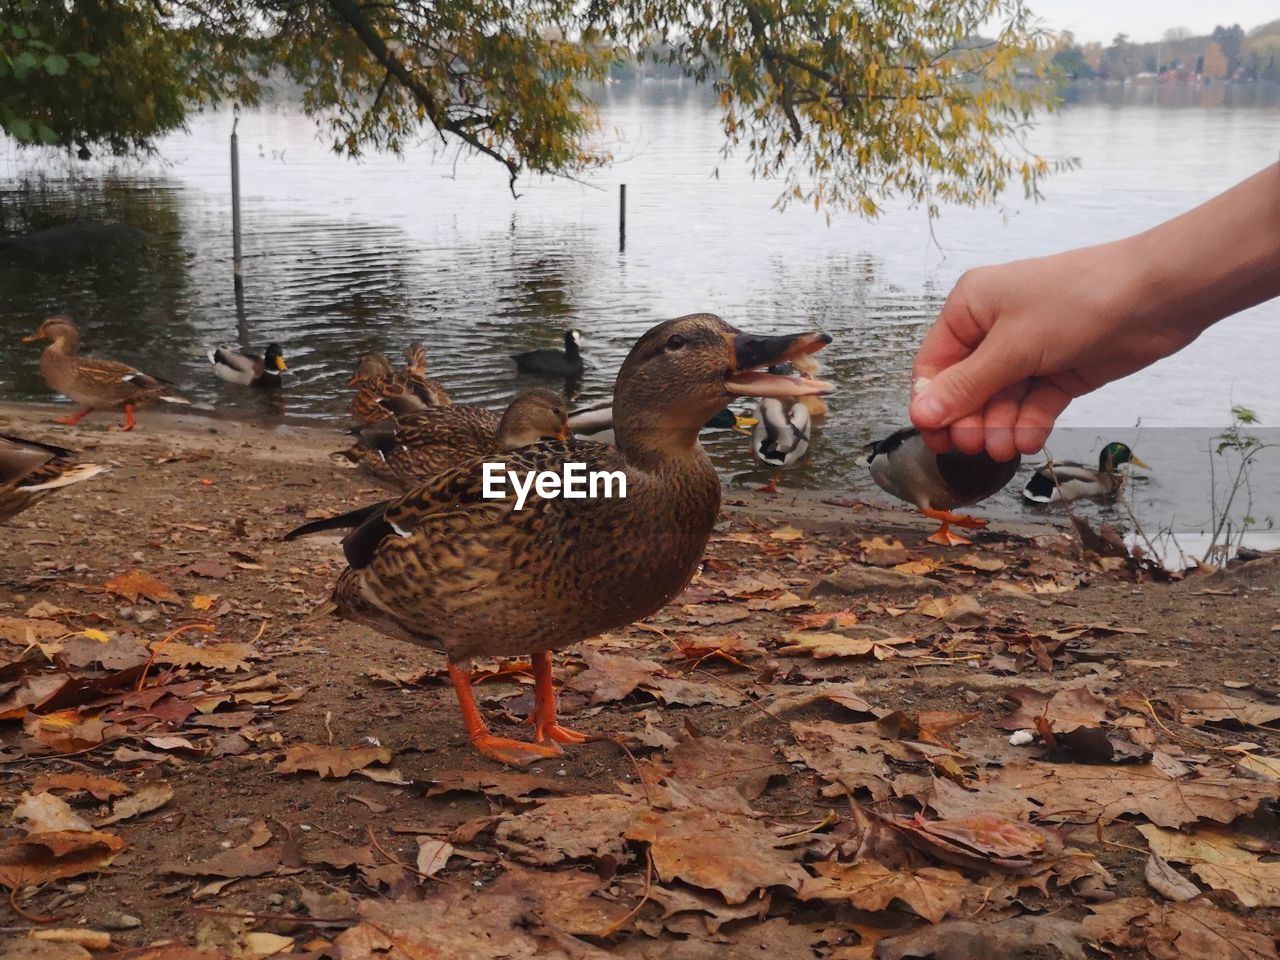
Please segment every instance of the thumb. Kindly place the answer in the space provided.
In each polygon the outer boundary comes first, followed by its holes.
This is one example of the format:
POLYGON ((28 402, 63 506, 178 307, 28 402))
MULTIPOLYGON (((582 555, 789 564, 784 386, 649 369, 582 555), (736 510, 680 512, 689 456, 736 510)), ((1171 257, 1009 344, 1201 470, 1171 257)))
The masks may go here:
POLYGON ((981 409, 999 391, 1024 379, 1029 375, 1007 350, 1002 350, 989 338, 982 341, 973 353, 942 370, 932 379, 918 378, 909 412, 913 425, 925 431, 946 427, 965 416, 981 409))

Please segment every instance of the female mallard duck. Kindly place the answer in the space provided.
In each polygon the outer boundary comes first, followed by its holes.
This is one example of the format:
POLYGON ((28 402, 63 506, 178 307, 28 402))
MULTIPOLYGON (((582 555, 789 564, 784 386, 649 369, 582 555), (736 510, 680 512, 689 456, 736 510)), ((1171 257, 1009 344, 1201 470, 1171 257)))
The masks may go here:
POLYGON ((104 471, 106 467, 98 464, 77 462, 75 452, 64 448, 10 435, 0 435, 0 522, 7 520, 26 509, 56 489, 89 479, 104 471))
POLYGON ((1022 492, 1024 498, 1034 503, 1048 503, 1085 497, 1106 501, 1115 500, 1123 486, 1124 476, 1117 470, 1122 464, 1129 463, 1148 470, 1148 465, 1136 456, 1126 444, 1114 442, 1106 445, 1101 452, 1097 470, 1072 462, 1048 462, 1034 472, 1022 492))
POLYGON ((888 493, 919 508, 924 515, 940 521, 942 526, 927 539, 945 545, 971 544, 969 539, 951 530, 952 525, 976 529, 986 527, 986 520, 953 513, 954 508, 975 504, 995 494, 1011 480, 1020 465, 1020 456, 1005 462, 995 461, 984 452, 968 455, 953 451, 937 455, 929 449, 916 429, 907 427, 869 445, 866 459, 874 482, 888 493))
POLYGON ((67 316, 55 316, 46 319, 34 333, 22 339, 25 344, 47 339, 53 342, 44 349, 41 360, 41 373, 48 386, 84 407, 79 413, 54 421, 72 426, 94 410, 123 409, 125 417, 121 430, 130 430, 136 425, 133 409, 158 400, 187 405, 189 401, 172 393, 172 384, 117 361, 78 357, 80 339, 78 329, 67 316))
POLYGON ((350 408, 353 419, 364 424, 376 424, 394 417, 423 411, 433 406, 450 404, 451 400, 441 384, 425 376, 425 353, 419 344, 415 344, 406 355, 409 362, 404 370, 396 372, 383 354, 376 352, 365 354, 359 359, 356 370, 347 385, 358 387, 350 408))
POLYGON ((264 355, 244 353, 222 348, 209 350, 208 357, 216 376, 225 381, 244 386, 251 386, 263 389, 279 389, 282 385, 282 373, 287 370, 280 344, 270 343, 267 347, 264 355))
MULTIPOLYGON (((754 458, 759 463, 776 471, 767 484, 759 488, 760 492, 778 493, 777 484, 785 469, 793 465, 806 455, 810 443, 811 417, 809 409, 803 402, 804 397, 773 398, 767 397, 759 400, 756 410, 756 424, 751 436, 751 447, 754 458)), ((793 375, 797 372, 791 364, 770 367, 769 373, 779 375, 793 375)))
MULTIPOLYGON (((578 409, 569 415, 568 424, 572 433, 583 440, 614 445, 615 437, 613 422, 613 402, 611 398, 590 406, 578 409)), ((705 422, 702 430, 733 430, 743 433, 758 422, 753 418, 740 416, 727 407, 705 422)))
POLYGON ((580 743, 585 736, 558 726, 552 684, 552 652, 650 615, 681 593, 697 569, 720 508, 720 480, 697 439, 704 422, 738 396, 790 396, 830 389, 829 384, 757 373, 757 368, 821 349, 831 338, 818 332, 776 337, 749 337, 713 315, 699 314, 660 323, 637 341, 619 372, 613 397, 617 448, 576 439, 546 441, 508 453, 503 459, 513 481, 490 488, 496 471, 481 458, 461 464, 397 500, 367 507, 330 523, 356 527, 342 542, 349 567, 338 580, 329 609, 386 635, 444 651, 472 746, 490 759, 517 765, 559 754, 557 743, 580 743), (535 681, 534 744, 492 736, 477 711, 466 662, 473 656, 531 656, 535 681), (559 497, 542 495, 570 464, 596 481, 598 495, 559 497), (508 491, 538 478, 526 499, 508 491))
POLYGON ((386 423, 355 430, 361 442, 343 454, 375 478, 398 490, 406 491, 460 463, 496 451, 512 450, 546 439, 567 439, 569 435, 565 401, 560 395, 545 389, 523 391, 511 403, 501 417, 482 407, 471 405, 448 405, 400 418, 394 427, 386 423))
POLYGON ((580 351, 581 335, 579 331, 570 329, 564 335, 564 349, 550 348, 539 349, 520 353, 513 357, 518 371, 525 373, 538 374, 568 378, 581 378, 584 366, 580 351))

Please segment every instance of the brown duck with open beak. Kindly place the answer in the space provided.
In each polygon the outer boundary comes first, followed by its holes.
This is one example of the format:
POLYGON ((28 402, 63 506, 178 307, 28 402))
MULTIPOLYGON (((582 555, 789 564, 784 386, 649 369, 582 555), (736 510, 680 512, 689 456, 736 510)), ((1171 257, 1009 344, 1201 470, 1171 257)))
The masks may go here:
POLYGON ((547 389, 533 389, 518 394, 501 416, 481 406, 466 404, 449 404, 353 431, 360 441, 341 454, 373 478, 395 490, 406 491, 463 462, 494 451, 513 450, 546 439, 566 439, 570 436, 565 398, 547 389))
POLYGON ((84 407, 79 413, 54 421, 72 426, 95 410, 122 409, 125 417, 121 429, 127 431, 135 426, 134 409, 158 400, 187 405, 189 401, 175 394, 171 383, 149 375, 118 361, 78 356, 80 339, 77 327, 67 316, 56 316, 46 319, 34 333, 23 338, 24 343, 52 340, 41 356, 41 373, 48 386, 84 407))
POLYGON ((502 498, 485 497, 485 461, 469 460, 394 501, 348 515, 347 525, 359 524, 342 542, 349 566, 339 579, 330 602, 337 614, 389 636, 444 651, 470 741, 481 754, 514 766, 559 754, 558 744, 582 742, 587 737, 558 725, 552 681, 552 652, 653 614, 679 594, 695 574, 719 512, 721 483, 697 438, 707 420, 739 396, 799 396, 831 389, 820 381, 769 375, 759 369, 820 350, 831 338, 816 332, 774 337, 748 336, 711 314, 697 314, 660 323, 639 339, 621 368, 614 391, 615 447, 573 439, 541 442, 499 457, 508 472, 564 475, 566 464, 584 464, 587 473, 613 473, 609 491, 602 480, 593 497, 542 496, 532 489, 521 506, 509 483, 502 498), (534 743, 493 736, 481 718, 471 692, 468 659, 477 656, 531 656, 535 680, 534 743))
POLYGON ((107 468, 98 464, 78 462, 74 451, 64 448, 12 435, 0 435, 0 522, 7 520, 48 496, 52 491, 92 478, 107 468))

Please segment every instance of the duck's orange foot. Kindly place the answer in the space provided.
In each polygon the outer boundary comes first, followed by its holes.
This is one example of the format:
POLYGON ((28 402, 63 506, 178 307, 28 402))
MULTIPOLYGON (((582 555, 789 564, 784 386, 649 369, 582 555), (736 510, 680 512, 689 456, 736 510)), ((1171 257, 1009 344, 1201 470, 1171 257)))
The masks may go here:
POLYGON ((134 416, 132 405, 125 405, 125 419, 119 429, 123 432, 131 431, 135 427, 136 423, 134 416))
POLYGON ((775 477, 766 484, 758 488, 757 487, 757 492, 766 493, 775 495, 779 493, 779 490, 777 484, 777 478, 775 477))
POLYGON ((552 759, 561 756, 562 752, 558 746, 532 743, 494 736, 488 733, 472 738, 471 743, 476 751, 487 758, 508 766, 521 767, 540 760, 552 759))
POLYGON ((562 744, 581 744, 594 738, 590 735, 585 734, 561 726, 553 722, 549 724, 535 724, 535 739, 537 743, 543 743, 548 740, 562 744))
POLYGON ((77 413, 63 417, 55 418, 53 422, 62 425, 76 425, 92 411, 88 408, 77 413))
POLYGON ((946 546, 959 546, 972 544, 972 540, 951 530, 948 524, 944 523, 940 528, 926 539, 931 542, 946 546))

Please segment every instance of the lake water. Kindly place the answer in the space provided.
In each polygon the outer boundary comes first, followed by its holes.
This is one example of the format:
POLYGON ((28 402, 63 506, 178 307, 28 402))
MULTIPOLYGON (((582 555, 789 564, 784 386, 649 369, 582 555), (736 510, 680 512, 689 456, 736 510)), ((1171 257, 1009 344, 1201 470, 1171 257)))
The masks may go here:
MULTIPOLYGON (((837 338, 822 356, 839 392, 807 462, 783 482, 883 500, 854 460, 866 440, 903 421, 912 352, 956 278, 967 267, 1123 237, 1186 209, 1277 159, 1280 148, 1280 95, 1274 88, 1164 86, 1144 86, 1073 91, 1065 108, 1042 119, 1031 142, 1046 155, 1080 157, 1081 168, 1049 179, 1039 204, 1012 193, 995 209, 946 209, 931 229, 924 212, 893 206, 876 222, 773 207, 777 185, 752 180, 743 159, 723 156, 716 104, 691 84, 660 83, 601 91, 603 126, 618 163, 580 183, 539 179, 523 182, 514 200, 499 166, 480 158, 460 161, 425 144, 402 159, 375 155, 356 162, 333 155, 309 119, 290 107, 251 112, 240 119, 245 261, 244 311, 238 312, 232 281, 227 113, 207 112, 161 144, 159 158, 141 163, 42 161, 0 146, 0 233, 77 219, 120 219, 141 227, 148 237, 141 251, 51 264, 0 252, 0 397, 47 399, 37 368, 38 350, 17 341, 51 311, 69 310, 81 323, 87 353, 117 357, 181 384, 198 406, 224 416, 343 419, 352 357, 371 348, 395 352, 417 337, 428 341, 432 370, 459 400, 500 404, 528 382, 516 376, 509 354, 557 342, 567 325, 583 331, 590 365, 580 399, 604 396, 631 341, 658 319, 705 309, 749 330, 778 331, 820 327, 837 338), (281 341, 292 372, 287 391, 270 398, 213 380, 202 355, 210 343, 260 345, 281 341), (617 244, 618 185, 629 187, 627 249, 617 244)), ((1238 402, 1256 410, 1265 429, 1280 423, 1280 301, 1241 314, 1215 328, 1183 354, 1075 403, 1049 445, 1056 457, 1094 459, 1106 440, 1126 439, 1155 469, 1134 488, 1136 510, 1148 526, 1201 530, 1210 519, 1208 440, 1238 402)), ((1280 450, 1263 453, 1253 473, 1254 516, 1280 515, 1280 450)), ((754 482, 748 451, 738 437, 718 436, 708 445, 734 482, 754 482)), ((1023 511, 1013 488, 992 505, 997 513, 1023 511)))

